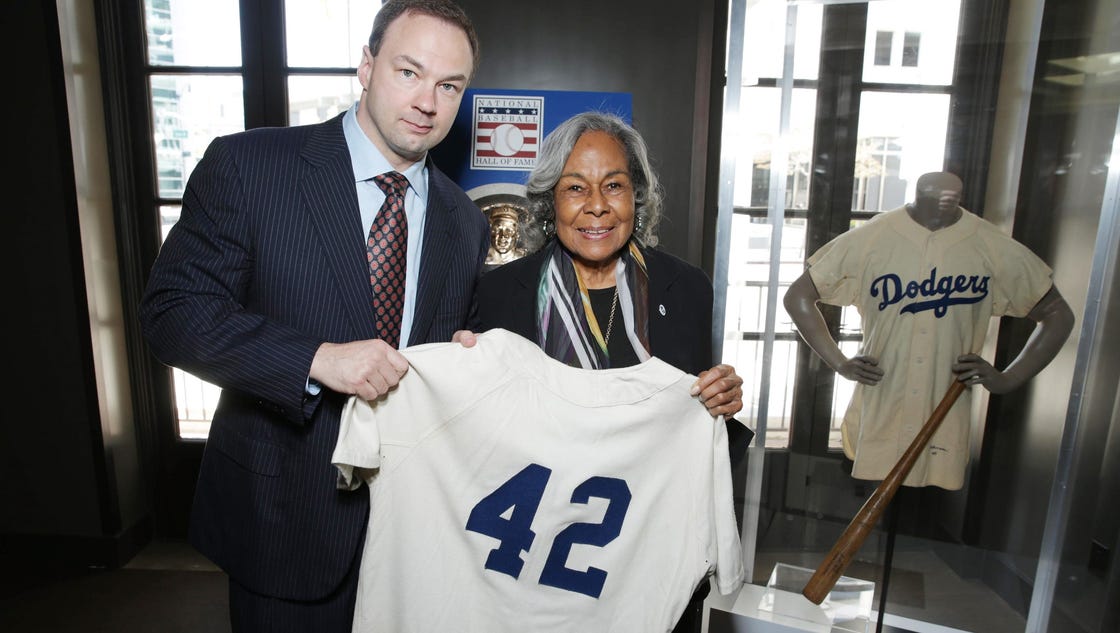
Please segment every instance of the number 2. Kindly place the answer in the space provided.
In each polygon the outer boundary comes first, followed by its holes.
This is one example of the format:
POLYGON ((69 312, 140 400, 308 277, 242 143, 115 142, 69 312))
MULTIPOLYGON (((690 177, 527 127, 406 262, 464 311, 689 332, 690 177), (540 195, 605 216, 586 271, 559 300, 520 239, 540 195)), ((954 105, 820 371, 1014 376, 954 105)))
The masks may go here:
MULTIPOLYGON (((465 529, 498 539, 500 545, 491 551, 484 567, 518 579, 523 566, 521 552, 529 552, 536 535, 530 527, 538 509, 552 471, 537 464, 530 464, 478 502, 471 511, 465 529), (502 517, 509 510, 509 518, 502 517)), ((625 480, 616 478, 594 476, 577 486, 571 497, 571 503, 587 504, 591 497, 607 499, 608 505, 601 523, 573 523, 555 536, 538 583, 598 598, 608 575, 607 571, 594 567, 581 571, 568 568, 566 563, 573 545, 582 544, 603 547, 619 536, 631 499, 631 494, 625 480)))

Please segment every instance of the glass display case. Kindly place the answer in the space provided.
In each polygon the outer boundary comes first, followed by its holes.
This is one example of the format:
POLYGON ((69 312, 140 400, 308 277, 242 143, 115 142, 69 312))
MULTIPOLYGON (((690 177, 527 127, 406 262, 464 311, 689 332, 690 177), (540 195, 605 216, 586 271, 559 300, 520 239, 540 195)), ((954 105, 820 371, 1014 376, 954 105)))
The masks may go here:
MULTIPOLYGON (((968 465, 961 489, 903 486, 843 573, 874 588, 868 630, 1016 633, 1024 631, 1114 631, 1120 627, 1120 575, 1112 553, 1120 540, 1120 515, 1108 503, 1120 483, 1120 358, 1109 343, 1119 326, 1116 265, 1120 236, 1117 143, 1120 96, 1120 12, 1115 3, 1087 0, 1064 3, 958 0, 803 1, 731 0, 716 273, 723 356, 747 381, 742 418, 757 432, 755 444, 735 472, 748 584, 739 596, 710 598, 709 630, 778 630, 763 606, 776 604, 774 574, 817 567, 879 482, 856 478, 841 446, 841 423, 855 384, 837 375, 803 341, 782 304, 786 289, 805 269, 806 259, 834 237, 915 199, 916 179, 926 172, 949 171, 963 180, 961 205, 1030 249, 1053 269, 1053 283, 1076 314, 1073 333, 1054 359, 1024 386, 1003 395, 972 387, 968 465), (727 617, 749 607, 751 626, 727 617)), ((1033 320, 1007 317, 991 320, 982 355, 998 369, 1010 364, 1033 333, 1033 320)), ((821 310, 840 349, 850 358, 862 350, 861 317, 855 308, 821 310)), ((810 602, 789 590, 790 605, 810 602)))

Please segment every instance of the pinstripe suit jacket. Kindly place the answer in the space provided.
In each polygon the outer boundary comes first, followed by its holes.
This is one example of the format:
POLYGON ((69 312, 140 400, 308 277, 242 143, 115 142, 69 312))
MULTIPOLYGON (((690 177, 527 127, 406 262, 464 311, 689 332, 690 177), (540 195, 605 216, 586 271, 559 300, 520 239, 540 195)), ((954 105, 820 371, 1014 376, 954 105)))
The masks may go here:
MULTIPOLYGON (((240 583, 259 593, 299 600, 320 598, 335 589, 357 556, 368 510, 368 494, 336 491, 336 472, 330 462, 344 397, 325 389, 318 397, 307 397, 305 386, 313 356, 320 344, 376 338, 368 271, 349 152, 343 134, 340 116, 321 124, 300 127, 259 129, 215 139, 194 171, 184 194, 181 218, 169 234, 154 265, 140 312, 144 333, 155 355, 163 362, 181 368, 223 387, 201 466, 191 518, 190 541, 240 583)), ((429 161, 429 194, 416 306, 410 344, 445 341, 467 321, 475 286, 488 246, 488 224, 476 205, 429 161)))

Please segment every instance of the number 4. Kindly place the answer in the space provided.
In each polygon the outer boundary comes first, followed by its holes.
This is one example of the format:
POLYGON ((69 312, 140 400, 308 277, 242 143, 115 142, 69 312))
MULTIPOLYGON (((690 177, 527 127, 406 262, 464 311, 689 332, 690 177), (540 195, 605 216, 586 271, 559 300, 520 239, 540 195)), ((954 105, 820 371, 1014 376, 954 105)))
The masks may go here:
MULTIPOLYGON (((537 464, 530 464, 477 503, 468 517, 466 529, 497 539, 500 545, 491 551, 484 567, 518 579, 523 566, 521 552, 528 552, 536 536, 531 527, 552 471, 537 464), (509 510, 509 518, 502 517, 509 510)), ((585 504, 593 497, 607 499, 608 506, 601 523, 574 523, 559 533, 553 541, 538 583, 598 598, 609 573, 593 566, 581 572, 565 566, 573 544, 584 544, 601 547, 613 541, 620 533, 632 497, 625 480, 595 476, 578 485, 572 495, 571 502, 585 504)))
POLYGON ((466 529, 497 539, 501 545, 491 551, 484 567, 517 578, 524 564, 519 554, 530 549, 536 535, 530 528, 552 470, 536 464, 530 464, 477 503, 469 516, 466 529), (511 507, 512 511, 509 520, 501 516, 511 507))

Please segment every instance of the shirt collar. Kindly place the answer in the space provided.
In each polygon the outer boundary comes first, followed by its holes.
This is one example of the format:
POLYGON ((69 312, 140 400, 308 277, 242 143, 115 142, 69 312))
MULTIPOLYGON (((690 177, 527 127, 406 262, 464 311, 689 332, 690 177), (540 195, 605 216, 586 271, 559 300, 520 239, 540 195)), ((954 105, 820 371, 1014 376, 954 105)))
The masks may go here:
POLYGON ((904 206, 883 214, 883 220, 889 222, 896 232, 912 242, 919 245, 924 244, 931 238, 938 243, 944 245, 950 245, 973 234, 981 219, 962 207, 958 207, 962 210, 961 216, 955 223, 932 232, 911 218, 904 206))
MULTIPOLYGON (((355 182, 369 181, 377 175, 394 170, 389 162, 362 130, 357 120, 357 110, 360 102, 356 101, 344 115, 342 123, 345 140, 349 150, 355 182)), ((427 170, 426 159, 415 162, 403 172, 414 192, 423 200, 427 200, 427 170)))

